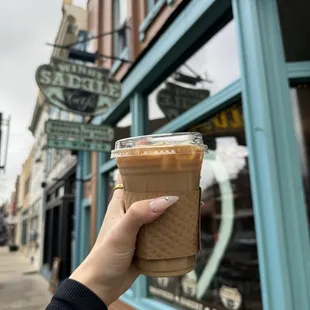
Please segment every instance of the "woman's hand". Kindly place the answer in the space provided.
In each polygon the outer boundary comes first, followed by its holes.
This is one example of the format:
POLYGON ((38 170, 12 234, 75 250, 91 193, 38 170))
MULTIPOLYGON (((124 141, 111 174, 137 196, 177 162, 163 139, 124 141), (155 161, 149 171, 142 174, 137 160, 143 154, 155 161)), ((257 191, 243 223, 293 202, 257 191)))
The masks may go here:
MULTIPOLYGON (((115 190, 104 219, 99 235, 93 248, 89 254, 79 267, 74 271, 70 278, 74 280, 78 281, 87 287, 100 297, 107 306, 116 300, 128 289, 138 276, 139 272, 132 263, 133 256, 135 249, 136 238, 139 230, 142 225, 152 222, 162 214, 165 210, 180 198, 175 196, 162 197, 152 200, 139 201, 130 206, 129 210, 125 213, 124 205, 123 190, 115 190)), ((122 183, 120 176, 117 183, 122 183)))

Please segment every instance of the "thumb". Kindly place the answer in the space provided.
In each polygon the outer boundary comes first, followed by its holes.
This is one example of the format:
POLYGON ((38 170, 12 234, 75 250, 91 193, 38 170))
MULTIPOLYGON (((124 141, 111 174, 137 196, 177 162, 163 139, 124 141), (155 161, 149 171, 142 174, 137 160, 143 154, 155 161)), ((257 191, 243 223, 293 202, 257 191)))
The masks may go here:
POLYGON ((114 235, 113 242, 119 252, 127 252, 135 250, 135 245, 138 232, 142 225, 147 224, 152 222, 165 212, 165 210, 176 202, 180 198, 177 196, 167 196, 165 197, 161 197, 151 200, 138 201, 132 204, 124 216, 113 229, 112 235, 114 235))

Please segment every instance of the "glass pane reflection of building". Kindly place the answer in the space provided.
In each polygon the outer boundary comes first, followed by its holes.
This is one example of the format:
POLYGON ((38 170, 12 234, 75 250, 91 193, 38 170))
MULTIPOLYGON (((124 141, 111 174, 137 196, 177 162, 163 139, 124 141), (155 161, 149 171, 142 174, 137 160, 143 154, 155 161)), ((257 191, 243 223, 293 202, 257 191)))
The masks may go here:
POLYGON ((303 84, 299 84, 292 88, 291 91, 292 108, 295 128, 295 133, 298 144, 299 154, 304 187, 306 204, 308 215, 309 231, 310 233, 310 175, 309 171, 310 153, 310 107, 309 103, 310 97, 310 83, 305 83, 303 84))
POLYGON ((242 104, 238 102, 229 108, 200 123, 195 125, 187 130, 201 132, 204 139, 204 143, 208 145, 209 151, 205 156, 203 164, 201 178, 202 200, 204 204, 201 211, 201 250, 197 258, 196 269, 183 277, 149 279, 149 294, 168 301, 176 305, 181 309, 189 309, 218 310, 227 309, 262 310, 262 306, 255 230, 248 165, 248 151, 246 145, 242 112, 242 104))
POLYGON ((232 19, 217 33, 209 40, 192 56, 187 60, 172 74, 154 90, 148 95, 148 117, 149 121, 147 131, 150 133, 156 130, 210 96, 214 95, 236 80, 240 77, 237 43, 235 31, 235 23, 232 19))

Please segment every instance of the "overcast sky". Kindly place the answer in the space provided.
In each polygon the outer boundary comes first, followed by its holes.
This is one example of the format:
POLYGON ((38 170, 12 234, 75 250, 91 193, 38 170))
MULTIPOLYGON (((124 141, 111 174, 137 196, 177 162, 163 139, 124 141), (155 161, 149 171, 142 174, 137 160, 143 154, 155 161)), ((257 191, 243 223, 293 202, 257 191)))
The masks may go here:
MULTIPOLYGON (((62 15, 61 9, 63 0, 12 0, 8 1, 0 1, 0 96, 0 112, 3 112, 5 116, 11 115, 11 131, 9 144, 7 165, 5 176, 0 171, 0 203, 4 198, 8 198, 12 192, 17 174, 21 172, 22 164, 28 155, 31 148, 33 139, 31 134, 28 130, 35 104, 38 90, 35 80, 35 71, 38 66, 44 63, 48 63, 52 51, 51 47, 46 46, 45 42, 54 42, 61 19, 62 15)), ((85 8, 88 0, 73 0, 74 4, 85 8)))

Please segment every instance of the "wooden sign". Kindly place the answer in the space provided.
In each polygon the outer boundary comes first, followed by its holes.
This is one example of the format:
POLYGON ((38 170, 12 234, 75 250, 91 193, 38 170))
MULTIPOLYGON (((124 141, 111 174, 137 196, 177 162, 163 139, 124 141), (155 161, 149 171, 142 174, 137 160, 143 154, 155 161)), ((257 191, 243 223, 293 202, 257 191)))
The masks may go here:
POLYGON ((57 257, 56 256, 53 260, 52 271, 50 280, 49 285, 49 291, 53 294, 55 293, 57 286, 59 275, 59 271, 60 267, 61 259, 57 257))
POLYGON ((93 116, 107 113, 117 102, 121 95, 121 83, 110 76, 109 70, 85 65, 68 60, 52 57, 50 64, 42 65, 37 69, 36 76, 36 80, 39 87, 49 103, 63 110, 66 110, 83 115, 93 116))

